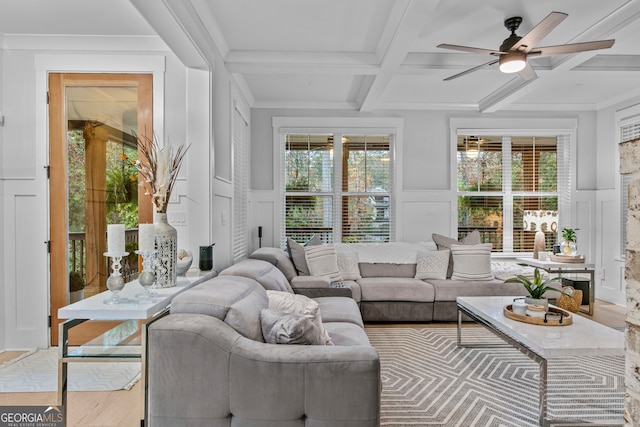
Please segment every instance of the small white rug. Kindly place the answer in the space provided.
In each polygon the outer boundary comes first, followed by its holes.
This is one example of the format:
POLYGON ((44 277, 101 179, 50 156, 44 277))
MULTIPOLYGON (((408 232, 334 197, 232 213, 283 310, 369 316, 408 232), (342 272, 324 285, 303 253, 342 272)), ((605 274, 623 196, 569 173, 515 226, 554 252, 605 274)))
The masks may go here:
MULTIPOLYGON (((58 352, 56 348, 45 350, 40 350, 17 359, 0 367, 0 392, 48 392, 57 391, 58 383, 58 352)), ((127 362, 73 362, 68 364, 68 391, 107 391, 129 389, 140 379, 141 365, 139 361, 127 362)))

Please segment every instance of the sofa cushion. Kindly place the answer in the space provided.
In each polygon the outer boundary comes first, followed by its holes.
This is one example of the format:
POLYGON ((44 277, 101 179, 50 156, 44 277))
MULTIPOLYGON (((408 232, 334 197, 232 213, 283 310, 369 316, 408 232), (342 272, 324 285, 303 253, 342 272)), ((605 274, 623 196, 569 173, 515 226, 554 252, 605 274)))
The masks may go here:
POLYGON ((267 247, 263 247, 255 250, 248 258, 261 260, 269 262, 275 266, 284 274, 288 281, 290 281, 298 275, 297 271, 287 252, 279 248, 267 247))
POLYGON ((382 263, 364 263, 360 262, 359 266, 362 278, 387 277, 407 277, 414 278, 416 273, 416 264, 404 264, 382 263))
MULTIPOLYGON (((437 234, 432 234, 432 239, 436 243, 438 251, 439 250, 451 249, 451 244, 481 244, 479 230, 474 230, 462 239, 459 241, 455 239, 437 234)), ((453 258, 451 254, 446 278, 451 278, 453 271, 453 258)))
POLYGON ((358 253, 359 262, 363 263, 383 263, 406 264, 415 264, 418 251, 423 250, 436 250, 436 245, 432 242, 388 242, 384 243, 334 243, 337 252, 350 252, 354 251, 358 253))
POLYGON ((352 298, 330 296, 328 297, 320 297, 313 299, 318 303, 320 310, 323 323, 325 327, 332 322, 352 323, 364 329, 364 326, 358 306, 352 298))
POLYGON ((368 337, 364 329, 352 323, 346 322, 333 322, 325 325, 325 326, 335 346, 351 346, 358 345, 369 346, 370 344, 368 337))
POLYGON ((378 277, 376 278, 365 278, 357 280, 361 288, 361 301, 404 301, 427 302, 433 302, 435 294, 433 287, 430 283, 414 278, 390 278, 378 277))
POLYGON ((288 281, 282 272, 272 264, 268 262, 255 259, 246 259, 229 267, 221 272, 219 276, 226 276, 228 275, 246 277, 253 279, 259 283, 267 290, 284 291, 294 293, 288 281))
POLYGON ((265 309, 261 311, 261 324, 264 341, 271 344, 292 344, 315 345, 323 345, 325 342, 323 333, 312 319, 302 314, 283 313, 269 309, 265 309))
POLYGON ((337 258, 334 246, 331 244, 317 246, 305 247, 305 256, 310 275, 313 276, 320 276, 329 278, 330 282, 338 281, 342 281, 343 279, 337 264, 337 258))
POLYGON ((423 280, 426 279, 445 279, 447 273, 450 255, 450 250, 443 250, 441 251, 422 251, 418 253, 415 278, 423 280))
POLYGON ((319 304, 315 301, 303 295, 276 291, 267 291, 267 295, 269 300, 269 309, 278 312, 285 314, 295 314, 305 316, 312 320, 322 336, 320 344, 327 345, 332 345, 331 340, 324 328, 322 323, 323 321, 319 304))
POLYGON ((503 281, 494 279, 495 280, 477 281, 439 280, 429 280, 435 290, 435 298, 436 302, 455 301, 458 296, 522 296, 528 294, 523 285, 516 283, 504 283, 503 281))
POLYGON ((291 238, 287 238, 287 250, 292 261, 297 271, 298 275, 310 275, 305 256, 304 248, 307 246, 321 245, 322 243, 318 236, 314 235, 310 240, 303 245, 300 244, 291 238))
POLYGON ((451 250, 454 262, 453 269, 452 280, 467 280, 471 281, 480 280, 489 280, 493 279, 493 275, 491 271, 491 255, 492 243, 472 245, 459 245, 455 244, 451 245, 451 250))
POLYGON ((177 313, 192 313, 209 315, 224 321, 245 337, 258 341, 264 341, 260 324, 260 313, 262 309, 268 308, 269 302, 265 289, 257 282, 249 278, 242 277, 220 276, 198 285, 180 294, 173 298, 170 310, 172 314, 177 313))
POLYGON ((337 252, 337 261, 338 267, 342 276, 343 280, 355 280, 361 278, 360 270, 358 264, 359 260, 357 252, 353 251, 349 251, 345 252, 337 252))

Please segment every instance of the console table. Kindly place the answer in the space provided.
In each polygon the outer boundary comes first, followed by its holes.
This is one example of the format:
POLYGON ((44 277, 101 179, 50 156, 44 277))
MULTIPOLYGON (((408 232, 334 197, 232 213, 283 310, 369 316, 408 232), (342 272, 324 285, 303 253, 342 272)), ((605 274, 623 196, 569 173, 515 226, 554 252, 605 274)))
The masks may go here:
POLYGON ((583 273, 589 275, 589 299, 588 310, 581 309, 579 310, 592 316, 594 311, 595 289, 594 272, 595 274, 595 265, 587 263, 563 263, 551 261, 546 261, 530 258, 516 258, 516 262, 522 264, 541 269, 552 274, 576 274, 583 273))
MULTIPOLYGON (((108 304, 104 301, 111 299, 111 291, 107 291, 58 309, 58 318, 67 320, 59 325, 58 401, 59 404, 66 408, 68 363, 73 362, 141 362, 141 377, 144 407, 143 420, 146 420, 147 408, 146 357, 147 348, 146 333, 148 326, 154 321, 167 314, 172 300, 178 294, 198 284, 216 276, 218 272, 190 269, 185 276, 178 276, 176 286, 169 288, 156 288, 152 290, 155 295, 151 300, 141 300, 135 297, 143 292, 143 288, 136 280, 126 284, 120 295, 123 302, 119 304, 108 304), (143 322, 140 350, 131 352, 131 345, 125 349, 117 335, 108 343, 101 345, 91 345, 87 344, 70 348, 68 338, 70 329, 89 320, 131 320, 143 322)), ((65 426, 67 410, 63 411, 65 426)))

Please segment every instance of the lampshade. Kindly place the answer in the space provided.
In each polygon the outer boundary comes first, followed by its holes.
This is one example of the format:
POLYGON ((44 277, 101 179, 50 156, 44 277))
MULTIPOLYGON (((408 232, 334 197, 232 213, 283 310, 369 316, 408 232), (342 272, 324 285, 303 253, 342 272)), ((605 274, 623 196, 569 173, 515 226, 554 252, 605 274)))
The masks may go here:
POLYGON ((545 252, 545 237, 544 232, 557 232, 558 216, 557 211, 539 210, 532 210, 528 211, 524 211, 523 224, 524 231, 535 231, 534 246, 532 255, 534 259, 539 259, 539 254, 545 252))
POLYGON ((501 55, 499 61, 499 68, 501 72, 506 73, 515 73, 520 71, 524 69, 526 65, 526 55, 522 52, 518 51, 514 51, 501 55))
POLYGON ((523 227, 525 231, 557 232, 558 228, 558 215, 557 211, 545 210, 528 210, 524 211, 523 222, 523 227))

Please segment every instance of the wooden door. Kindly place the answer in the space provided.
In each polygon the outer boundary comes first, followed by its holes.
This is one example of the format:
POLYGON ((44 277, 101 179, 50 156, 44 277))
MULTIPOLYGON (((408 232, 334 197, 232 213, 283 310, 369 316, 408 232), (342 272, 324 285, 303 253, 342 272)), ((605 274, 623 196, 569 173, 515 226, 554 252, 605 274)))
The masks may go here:
MULTIPOLYGON (((70 273, 79 271, 86 284, 85 291, 88 295, 106 290, 107 264, 103 254, 106 250, 107 198, 125 197, 112 189, 128 184, 114 173, 109 177, 117 184, 107 185, 106 148, 108 144, 119 143, 136 152, 135 134, 151 138, 153 134, 152 111, 152 74, 90 74, 50 73, 49 79, 50 202, 50 232, 51 244, 50 269, 51 345, 58 345, 58 309, 70 302, 70 273), (84 223, 84 230, 70 232, 70 223, 84 223), (80 192, 84 192, 82 202, 72 199, 80 192), (70 210, 74 217, 70 222, 70 210), (75 208, 83 204, 83 209, 75 208)), ((153 222, 150 198, 140 191, 137 197, 137 210, 138 222, 153 222)), ((132 169, 131 180, 137 175, 127 156, 122 154, 122 177, 127 178, 125 168, 132 169)), ((129 212, 128 222, 134 222, 129 212)))

